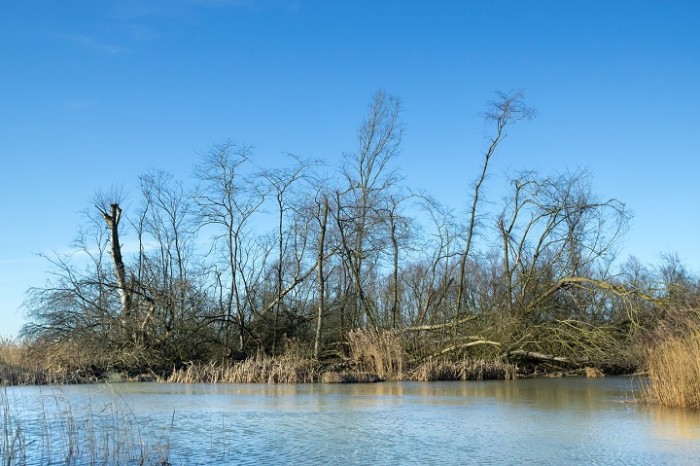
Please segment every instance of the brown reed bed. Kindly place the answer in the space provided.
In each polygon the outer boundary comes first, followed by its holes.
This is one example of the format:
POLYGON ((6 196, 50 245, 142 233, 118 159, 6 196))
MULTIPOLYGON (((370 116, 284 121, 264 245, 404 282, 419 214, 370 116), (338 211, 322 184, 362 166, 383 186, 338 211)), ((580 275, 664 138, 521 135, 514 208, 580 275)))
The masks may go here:
POLYGON ((518 365, 494 359, 452 354, 415 358, 408 349, 404 335, 398 332, 357 329, 347 334, 348 355, 336 354, 333 358, 317 360, 312 357, 310 350, 295 340, 287 341, 282 354, 268 355, 261 351, 242 361, 225 360, 195 361, 154 372, 145 366, 137 370, 113 369, 102 360, 95 361, 94 357, 69 344, 55 344, 50 347, 0 340, 0 385, 86 383, 97 382, 140 382, 144 381, 176 383, 362 383, 409 380, 418 381, 511 379, 519 375, 518 365))
POLYGON ((0 337, 0 386, 28 385, 69 384, 97 382, 99 378, 87 368, 89 364, 80 365, 80 361, 89 359, 81 356, 80 351, 76 349, 75 345, 53 345, 49 348, 39 344, 34 344, 0 337))
POLYGON ((405 352, 399 335, 393 331, 379 331, 360 329, 349 331, 348 336, 352 364, 356 372, 376 374, 381 380, 401 380, 405 379, 404 368, 405 352))
POLYGON ((505 363, 498 360, 490 361, 479 359, 464 358, 460 360, 455 360, 442 357, 430 357, 421 363, 410 372, 409 376, 410 380, 421 381, 445 381, 468 380, 511 380, 517 378, 518 374, 518 368, 515 364, 505 363))
POLYGON ((665 406, 695 409, 700 409, 700 328, 696 328, 683 335, 674 335, 662 340, 647 351, 647 372, 650 382, 645 388, 645 396, 650 400, 665 406))
POLYGON ((32 360, 29 353, 29 349, 26 344, 18 342, 12 339, 0 338, 0 385, 4 386, 13 385, 33 385, 53 383, 58 382, 61 378, 60 374, 55 373, 47 368, 43 367, 37 362, 32 360))
POLYGON ((287 383, 291 384, 300 383, 314 383, 320 381, 321 375, 321 367, 319 363, 295 350, 290 350, 279 356, 269 356, 259 352, 254 356, 243 361, 222 363, 213 362, 205 363, 192 363, 181 369, 173 371, 169 377, 159 380, 170 383, 287 383))
POLYGON ((27 372, 24 368, 24 357, 22 349, 18 343, 12 340, 4 338, 0 338, 0 385, 15 385, 23 383, 27 380, 26 373, 27 372))
POLYGON ((586 378, 604 378, 605 376, 604 371, 603 373, 600 369, 593 367, 587 367, 589 366, 583 368, 583 373, 586 378))

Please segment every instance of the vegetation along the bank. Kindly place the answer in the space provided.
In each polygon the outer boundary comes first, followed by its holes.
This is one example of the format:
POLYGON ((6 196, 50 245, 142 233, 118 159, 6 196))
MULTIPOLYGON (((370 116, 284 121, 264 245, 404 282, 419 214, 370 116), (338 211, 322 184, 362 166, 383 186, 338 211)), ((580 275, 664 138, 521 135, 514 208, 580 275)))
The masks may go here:
POLYGON ((687 364, 658 359, 697 346, 697 330, 692 325, 698 306, 699 282, 673 255, 665 256, 658 267, 648 268, 635 259, 621 260, 615 255, 632 216, 621 201, 597 197, 585 171, 550 174, 524 172, 511 176, 509 197, 484 201, 491 165, 511 126, 535 115, 519 93, 497 95, 484 114, 489 131, 476 176, 465 174, 464 185, 470 196, 456 213, 427 194, 404 187, 396 167, 402 143, 401 105, 397 98, 378 91, 357 134, 357 150, 346 154, 337 170, 315 161, 290 156, 284 167, 260 168, 250 145, 230 143, 215 145, 198 160, 192 181, 183 182, 160 170, 140 175, 140 193, 131 195, 128 204, 117 190, 96 194, 70 254, 46 256, 54 270, 50 283, 27 291, 27 322, 20 342, 3 342, 0 373, 4 383, 75 382, 117 376, 154 380, 268 381, 273 382, 339 381, 374 376, 383 379, 436 379, 501 378, 556 373, 627 373, 645 370, 648 358, 652 380, 664 380, 660 370, 687 364))

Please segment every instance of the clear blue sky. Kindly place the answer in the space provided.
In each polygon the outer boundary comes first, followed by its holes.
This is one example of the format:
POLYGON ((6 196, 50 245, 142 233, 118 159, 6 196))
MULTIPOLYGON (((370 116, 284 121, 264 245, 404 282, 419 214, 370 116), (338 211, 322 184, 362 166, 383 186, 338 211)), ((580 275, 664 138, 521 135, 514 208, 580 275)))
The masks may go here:
POLYGON ((458 208, 467 202, 469 184, 476 175, 485 128, 478 115, 495 90, 525 89, 527 101, 538 109, 537 119, 515 126, 495 160, 486 195, 496 196, 503 174, 527 168, 549 173, 585 166, 592 171, 595 193, 623 200, 636 216, 624 250, 653 266, 664 252, 676 252, 693 271, 700 267, 698 192, 700 181, 700 1, 456 1, 162 0, 46 1, 5 1, 0 19, 0 335, 15 335, 23 320, 20 308, 26 288, 44 284, 49 266, 36 253, 65 250, 75 235, 95 190, 121 184, 135 198, 137 176, 154 167, 187 179, 199 153, 227 139, 254 144, 262 165, 272 165, 287 152, 334 162, 355 147, 356 131, 373 93, 380 88, 403 99, 406 134, 399 163, 410 186, 425 188, 441 201, 458 208))

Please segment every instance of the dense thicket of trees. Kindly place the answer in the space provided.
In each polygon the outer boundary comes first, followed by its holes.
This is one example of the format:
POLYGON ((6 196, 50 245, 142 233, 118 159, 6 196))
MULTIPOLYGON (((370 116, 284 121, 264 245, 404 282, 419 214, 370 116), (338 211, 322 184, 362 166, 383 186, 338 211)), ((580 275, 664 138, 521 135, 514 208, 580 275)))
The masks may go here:
POLYGON ((229 143, 213 146, 199 161, 190 184, 158 171, 139 176, 140 191, 128 212, 119 193, 100 194, 87 212, 72 255, 49 257, 55 272, 48 286, 29 290, 27 304, 30 321, 23 333, 32 343, 57 358, 80 357, 98 368, 165 371, 191 361, 229 361, 257 351, 278 355, 292 339, 317 358, 341 357, 347 350, 347 333, 357 328, 398 331, 411 358, 476 356, 514 361, 596 366, 625 371, 637 365, 636 344, 670 319, 676 319, 699 298, 698 282, 674 256, 665 257, 659 269, 647 269, 634 258, 616 266, 616 249, 631 217, 621 201, 596 197, 586 171, 559 174, 519 173, 510 180, 511 194, 496 208, 484 209, 481 200, 490 164, 510 125, 534 115, 519 94, 499 94, 484 114, 491 131, 464 215, 451 211, 426 194, 413 192, 403 184, 396 169, 402 141, 401 104, 395 97, 379 91, 358 131, 356 151, 346 154, 334 175, 317 162, 291 156, 281 167, 259 168, 251 146, 229 143))

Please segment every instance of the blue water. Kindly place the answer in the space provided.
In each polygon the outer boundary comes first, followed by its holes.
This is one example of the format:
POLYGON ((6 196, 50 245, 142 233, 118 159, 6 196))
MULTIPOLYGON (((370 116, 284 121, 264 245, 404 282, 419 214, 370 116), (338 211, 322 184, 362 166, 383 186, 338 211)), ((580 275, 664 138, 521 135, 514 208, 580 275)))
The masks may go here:
POLYGON ((22 461, 13 464, 66 464, 66 457, 73 464, 139 464, 142 458, 152 465, 166 459, 173 465, 214 464, 494 464, 560 464, 700 465, 700 413, 645 405, 636 401, 640 380, 627 378, 586 379, 565 378, 506 381, 417 383, 409 382, 352 385, 236 385, 128 384, 50 387, 15 387, 6 389, 3 396, 14 426, 21 426, 25 440, 22 461))

